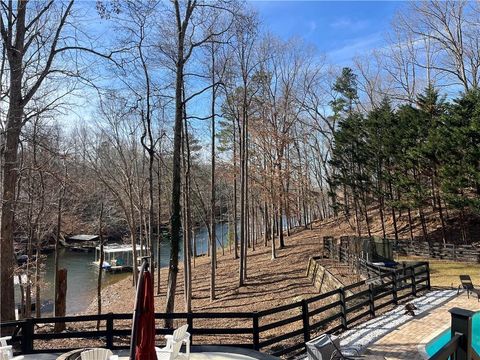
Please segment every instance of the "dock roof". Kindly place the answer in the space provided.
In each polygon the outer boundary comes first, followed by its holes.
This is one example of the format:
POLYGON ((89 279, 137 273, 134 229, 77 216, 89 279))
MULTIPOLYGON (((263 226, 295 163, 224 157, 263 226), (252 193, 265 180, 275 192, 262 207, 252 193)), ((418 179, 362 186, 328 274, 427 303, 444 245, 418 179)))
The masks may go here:
MULTIPOLYGON (((105 253, 124 252, 132 252, 133 250, 132 246, 127 244, 111 244, 109 245, 104 245, 103 249, 105 253)), ((138 243, 136 247, 137 252, 141 250, 141 247, 138 243)), ((100 251, 100 246, 97 246, 96 249, 100 251)), ((144 251, 148 248, 144 247, 144 251)))
POLYGON ((91 241, 95 240, 99 238, 99 235, 94 235, 82 234, 78 234, 80 235, 76 235, 68 237, 68 240, 79 241, 91 241))

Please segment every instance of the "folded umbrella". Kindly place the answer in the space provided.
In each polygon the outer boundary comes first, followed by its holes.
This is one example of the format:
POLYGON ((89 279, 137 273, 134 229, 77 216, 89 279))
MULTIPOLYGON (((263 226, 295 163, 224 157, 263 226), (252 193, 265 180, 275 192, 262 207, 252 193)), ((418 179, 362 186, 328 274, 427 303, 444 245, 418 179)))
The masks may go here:
POLYGON ((157 360, 155 348, 155 313, 154 306, 153 283, 151 274, 148 270, 148 263, 145 259, 140 272, 137 288, 137 292, 132 331, 131 349, 130 360, 157 360))

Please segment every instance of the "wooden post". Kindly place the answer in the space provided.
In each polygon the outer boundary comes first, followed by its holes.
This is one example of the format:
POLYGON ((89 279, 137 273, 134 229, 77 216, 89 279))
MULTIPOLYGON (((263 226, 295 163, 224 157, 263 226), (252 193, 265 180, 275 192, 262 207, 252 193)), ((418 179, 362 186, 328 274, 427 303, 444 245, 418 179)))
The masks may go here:
POLYGON ((303 331, 304 333, 304 342, 308 342, 310 339, 310 328, 309 321, 308 304, 304 298, 301 302, 302 310, 303 331))
POLYGON ((345 292, 343 287, 342 287, 340 288, 339 289, 339 297, 341 312, 341 321, 343 329, 347 329, 346 308, 345 296, 345 292))
POLYGON ((397 275, 396 271, 393 271, 392 274, 392 292, 394 304, 397 305, 398 303, 397 286, 397 275))
POLYGON ((411 279, 412 295, 415 296, 417 295, 416 287, 416 283, 415 268, 413 267, 411 267, 411 279))
POLYGON ((427 279, 427 289, 430 290, 431 290, 430 274, 429 263, 430 262, 426 262, 427 279))
POLYGON ((369 303, 370 313, 372 318, 375 317, 375 306, 374 302, 375 298, 374 288, 373 284, 369 284, 369 303))
POLYGON ((193 345, 193 320, 192 313, 187 313, 187 321, 188 327, 190 334, 190 344, 193 345))
POLYGON ((33 319, 30 318, 26 319, 22 325, 22 339, 21 346, 22 354, 31 354, 33 351, 33 342, 34 328, 34 324, 33 319))
POLYGON ((253 315, 252 319, 253 321, 253 348, 258 351, 260 349, 259 346, 259 341, 260 343, 259 336, 259 317, 257 312, 254 312, 253 315))
MULTIPOLYGON (((65 317, 66 313, 66 305, 67 283, 67 269, 63 268, 58 270, 57 277, 58 284, 57 299, 55 299, 55 316, 60 317, 65 317)), ((60 332, 64 331, 66 327, 65 322, 56 322, 54 328, 54 332, 60 332)))
POLYGON ((111 312, 107 314, 106 327, 106 347, 110 350, 113 346, 113 312, 112 314, 111 312))
POLYGON ((473 311, 457 308, 453 308, 448 311, 451 313, 451 332, 453 337, 456 333, 460 333, 464 335, 460 344, 460 345, 455 354, 455 360, 468 360, 472 359, 472 318, 475 313, 473 311))

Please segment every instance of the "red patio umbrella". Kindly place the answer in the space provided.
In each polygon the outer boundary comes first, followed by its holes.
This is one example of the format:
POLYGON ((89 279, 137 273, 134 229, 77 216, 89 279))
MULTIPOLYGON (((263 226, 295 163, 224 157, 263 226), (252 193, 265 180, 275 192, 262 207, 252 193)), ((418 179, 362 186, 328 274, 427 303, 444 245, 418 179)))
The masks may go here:
POLYGON ((148 270, 148 263, 145 259, 140 272, 139 278, 133 322, 130 360, 156 360, 157 358, 155 348, 155 312, 154 305, 153 284, 151 274, 148 270))

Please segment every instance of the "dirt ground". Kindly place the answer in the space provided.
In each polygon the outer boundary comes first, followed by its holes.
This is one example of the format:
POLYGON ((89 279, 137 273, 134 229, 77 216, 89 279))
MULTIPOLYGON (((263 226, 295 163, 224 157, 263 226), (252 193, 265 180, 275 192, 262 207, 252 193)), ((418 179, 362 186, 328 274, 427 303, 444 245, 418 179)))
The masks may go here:
MULTIPOLYGON (((218 253, 218 261, 216 287, 217 300, 210 301, 210 259, 204 256, 196 259, 196 265, 192 269, 192 307, 194 312, 208 311, 219 312, 263 310, 290 303, 313 296, 317 293, 306 274, 309 257, 321 255, 323 236, 355 235, 352 221, 337 221, 330 219, 324 221, 315 221, 311 229, 298 228, 289 236, 285 236, 285 249, 277 249, 277 259, 271 260, 271 246, 264 247, 260 239, 255 250, 249 249, 247 263, 247 280, 245 286, 238 287, 239 261, 234 259, 233 255, 227 248, 224 255, 218 253)), ((103 304, 102 312, 126 313, 132 311, 134 303, 134 289, 132 285, 131 276, 104 289, 102 293, 103 304)), ((158 312, 164 312, 168 269, 161 269, 160 293, 155 297, 155 307, 158 312)), ((185 311, 183 287, 183 266, 179 265, 178 284, 175 302, 175 312, 185 311)), ((397 223, 401 238, 408 238, 409 234, 406 214, 402 214, 397 223)), ((431 235, 438 231, 438 220, 435 213, 427 213, 427 224, 431 235)), ((382 231, 379 221, 371 221, 372 235, 381 235, 382 231)), ((393 228, 390 216, 385 215, 387 236, 392 236, 393 228)), ((96 300, 92 298, 92 304, 85 313, 89 314, 96 313, 96 300)), ((346 284, 357 281, 356 277, 341 279, 346 284)), ((375 208, 371 212, 372 219, 378 219, 375 208)), ((413 230, 415 235, 419 235, 419 226, 413 230)), ((447 275, 443 270, 440 274, 447 275)))
MULTIPOLYGON (((226 250, 225 255, 219 253, 217 257, 218 261, 216 283, 216 300, 210 302, 210 258, 203 256, 195 260, 195 267, 192 266, 192 305, 193 311, 232 312, 262 310, 297 301, 318 294, 306 275, 309 257, 319 255, 322 250, 322 237, 324 232, 320 227, 316 227, 312 230, 304 230, 285 238, 285 249, 277 249, 277 258, 272 260, 270 246, 266 247, 258 243, 255 250, 249 249, 247 261, 247 280, 245 286, 238 287, 239 260, 235 260, 233 254, 226 250)), ((105 288, 102 292, 102 312, 131 312, 134 305, 134 289, 130 277, 105 288)), ((165 308, 166 290, 168 269, 161 269, 161 277, 160 294, 155 296, 155 307, 158 312, 163 312, 165 308)), ((185 312, 184 298, 183 265, 179 266, 177 294, 175 302, 175 312, 185 312)), ((93 301, 86 313, 96 313, 96 301, 93 301)))
MULTIPOLYGON (((210 260, 207 256, 198 257, 192 270, 192 312, 249 312, 265 310, 292 303, 315 296, 318 292, 306 275, 309 257, 321 255, 323 236, 337 236, 356 233, 347 222, 338 223, 333 220, 314 223, 312 229, 296 229, 291 236, 285 236, 285 248, 277 250, 277 258, 272 261, 271 246, 264 247, 260 239, 255 250, 248 249, 247 270, 248 277, 245 286, 238 287, 239 262, 227 248, 225 254, 219 253, 216 284, 216 300, 210 301, 210 260)), ((102 290, 102 313, 131 313, 134 306, 134 289, 131 276, 102 290)), ((206 320, 200 319, 194 321, 194 327, 201 328, 252 327, 251 319, 243 321, 238 319, 222 319, 206 320)), ((165 312, 165 304, 168 269, 161 269, 160 293, 154 297, 156 312, 165 312)), ((177 280, 178 284, 175 302, 175 312, 185 312, 183 284, 184 274, 182 265, 180 265, 177 280)), ((302 328, 301 320, 261 334, 261 341, 302 328)), ((209 339, 198 339, 202 343, 217 343, 228 344, 229 341, 251 343, 251 335, 239 335, 234 337, 226 336, 209 339)), ((267 317, 261 325, 297 315, 301 309, 295 308, 267 317)), ((343 274, 343 269, 329 269, 341 276, 343 284, 347 285, 358 281, 357 276, 343 274)), ((71 324, 70 330, 94 328, 95 324, 71 324)), ((97 314, 96 299, 92 299, 92 303, 84 314, 97 314)), ((115 327, 128 329, 132 323, 128 321, 115 321, 115 327)), ((55 341, 47 342, 38 341, 38 347, 56 347, 55 341)), ((74 342, 66 339, 57 343, 63 347, 77 346, 74 342)), ((163 327, 162 321, 157 319, 157 327, 163 327)), ((175 322, 174 327, 181 325, 175 322)), ((326 304, 316 304, 321 307, 326 304)), ((322 317, 329 315, 322 313, 322 317)), ((336 326, 335 322, 329 326, 336 326)), ((378 227, 375 232, 381 231, 378 227)), ((273 345, 271 350, 275 350, 273 345)))
MULTIPOLYGON (((198 257, 192 270, 192 304, 193 312, 249 312, 265 310, 292 303, 317 295, 318 292, 306 275, 309 257, 321 255, 322 249, 322 238, 324 234, 329 234, 331 230, 328 226, 316 224, 312 229, 299 229, 289 237, 285 237, 285 248, 277 250, 277 258, 272 261, 270 245, 264 248, 263 241, 257 244, 255 251, 249 249, 247 264, 248 277, 245 286, 238 287, 239 260, 234 259, 233 253, 226 250, 225 255, 218 254, 216 289, 217 299, 210 302, 210 260, 207 256, 198 257)), ((132 278, 128 277, 102 290, 102 313, 132 313, 134 306, 134 288, 132 284, 132 278)), ((194 328, 225 328, 252 327, 252 320, 230 319, 194 319, 194 328)), ((197 343, 251 343, 253 335, 242 335, 238 334, 233 339, 231 335, 211 337, 195 336, 197 343)), ((168 269, 161 269, 160 294, 155 296, 155 304, 156 312, 165 312, 166 293, 168 269)), ((178 284, 175 302, 175 312, 184 312, 184 280, 183 265, 180 265, 177 280, 178 284)), ((273 330, 262 333, 261 341, 302 328, 302 321, 297 321, 273 330)), ((297 315, 301 309, 296 308, 262 318, 261 325, 297 315)), ((36 345, 40 348, 60 346, 64 348, 69 346, 74 347, 79 346, 72 340, 65 339, 47 342, 38 341, 36 345)), ((70 324, 69 330, 90 329, 96 325, 95 323, 70 324)), ((342 273, 342 283, 347 284, 357 281, 357 276, 349 277, 339 270, 338 273, 342 273)), ((96 297, 84 314, 97 314, 96 297)), ((115 328, 130 328, 131 321, 115 321, 115 328)), ((163 327, 163 320, 157 320, 157 327, 163 327)), ((175 328, 180 325, 181 320, 173 324, 175 328)), ((117 339, 117 345, 123 339, 117 339)))

